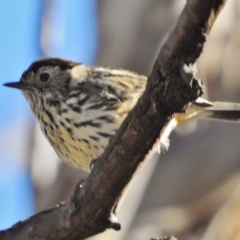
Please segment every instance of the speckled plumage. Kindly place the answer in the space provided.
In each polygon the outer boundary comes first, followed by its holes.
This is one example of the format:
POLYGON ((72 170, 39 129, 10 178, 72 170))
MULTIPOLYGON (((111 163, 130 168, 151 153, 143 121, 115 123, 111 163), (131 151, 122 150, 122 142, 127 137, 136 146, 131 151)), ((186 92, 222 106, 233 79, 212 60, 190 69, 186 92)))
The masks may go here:
MULTIPOLYGON (((132 109, 143 92, 147 81, 146 77, 126 70, 97 67, 90 67, 74 62, 56 58, 49 58, 36 61, 23 73, 20 82, 4 84, 7 86, 21 89, 24 95, 29 102, 32 110, 39 121, 42 130, 48 140, 61 159, 74 166, 89 170, 91 161, 101 155, 106 147, 111 136, 113 136, 130 110, 132 109)), ((189 119, 201 117, 200 116, 230 120, 238 120, 240 117, 240 109, 239 104, 225 103, 212 103, 200 99, 194 103, 186 114, 175 115, 174 122, 183 123, 189 119)), ((160 140, 166 145, 168 136, 175 124, 171 124, 160 140)))
POLYGON ((128 71, 117 69, 107 69, 99 67, 90 67, 72 62, 68 63, 60 59, 48 59, 35 62, 24 72, 20 81, 26 86, 23 90, 23 93, 30 103, 31 108, 38 119, 43 132, 55 150, 59 157, 67 162, 71 165, 89 170, 91 160, 97 158, 103 151, 107 145, 110 137, 114 135, 129 111, 135 104, 145 87, 146 81, 146 77, 128 71), (39 75, 44 72, 48 72, 52 79, 43 84, 39 79, 39 75))

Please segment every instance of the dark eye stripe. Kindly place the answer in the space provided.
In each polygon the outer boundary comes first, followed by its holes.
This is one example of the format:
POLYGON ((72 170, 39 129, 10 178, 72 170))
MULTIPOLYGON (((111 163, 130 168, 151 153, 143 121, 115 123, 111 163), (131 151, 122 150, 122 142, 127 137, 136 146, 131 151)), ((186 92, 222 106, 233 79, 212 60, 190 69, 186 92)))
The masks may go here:
POLYGON ((41 73, 39 77, 39 79, 43 82, 45 82, 49 80, 50 76, 48 73, 41 73))

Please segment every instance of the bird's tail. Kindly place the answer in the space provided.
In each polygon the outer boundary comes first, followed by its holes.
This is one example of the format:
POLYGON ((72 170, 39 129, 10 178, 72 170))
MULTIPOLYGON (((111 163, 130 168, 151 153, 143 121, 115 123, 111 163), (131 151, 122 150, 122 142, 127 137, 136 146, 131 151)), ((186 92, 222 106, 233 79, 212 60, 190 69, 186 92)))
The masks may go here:
POLYGON ((177 119, 178 124, 183 124, 189 121, 189 120, 201 118, 206 118, 215 120, 219 120, 235 122, 240 123, 240 103, 220 102, 210 102, 201 98, 199 98, 190 106, 186 113, 180 114, 176 114, 175 118, 177 119))

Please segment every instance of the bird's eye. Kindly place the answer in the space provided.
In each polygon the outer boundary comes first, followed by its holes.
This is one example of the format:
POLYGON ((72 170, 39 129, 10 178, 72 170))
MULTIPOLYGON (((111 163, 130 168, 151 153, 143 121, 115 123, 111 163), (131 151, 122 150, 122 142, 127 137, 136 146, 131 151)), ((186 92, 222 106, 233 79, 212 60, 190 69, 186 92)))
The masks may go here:
POLYGON ((39 79, 43 82, 45 82, 49 80, 50 76, 48 73, 42 73, 39 75, 39 79))

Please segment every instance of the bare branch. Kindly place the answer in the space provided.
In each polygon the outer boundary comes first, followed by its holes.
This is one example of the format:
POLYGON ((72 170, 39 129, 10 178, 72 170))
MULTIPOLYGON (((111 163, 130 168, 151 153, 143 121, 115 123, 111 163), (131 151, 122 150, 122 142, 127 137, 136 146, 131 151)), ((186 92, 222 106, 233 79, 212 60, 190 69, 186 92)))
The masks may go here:
POLYGON ((194 77, 194 71, 186 71, 186 66, 194 63, 202 51, 206 38, 218 14, 225 2, 224 0, 188 0, 184 9, 176 25, 169 35, 165 43, 162 47, 159 53, 149 78, 146 90, 135 107, 125 120, 115 137, 110 142, 104 153, 96 163, 94 168, 84 184, 78 184, 74 193, 68 201, 48 210, 39 213, 27 220, 19 223, 7 230, 0 232, 0 240, 43 239, 66 239, 70 240, 79 239, 83 239, 101 232, 110 227, 117 228, 120 226, 116 223, 111 225, 109 218, 112 208, 123 190, 129 182, 140 164, 159 137, 159 133, 162 134, 174 113, 183 111, 189 102, 194 100, 203 93, 201 83, 194 77))

